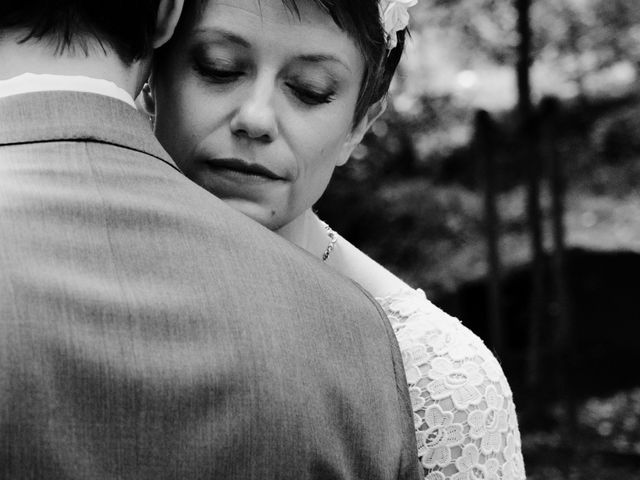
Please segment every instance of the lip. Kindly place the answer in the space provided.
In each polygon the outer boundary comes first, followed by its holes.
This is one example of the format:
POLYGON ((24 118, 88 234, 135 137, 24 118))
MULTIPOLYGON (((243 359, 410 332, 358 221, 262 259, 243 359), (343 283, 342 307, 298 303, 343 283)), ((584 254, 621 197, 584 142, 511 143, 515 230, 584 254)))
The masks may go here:
POLYGON ((285 178, 279 175, 262 165, 246 161, 242 159, 234 158, 217 158, 213 159, 207 159, 206 162, 212 168, 236 172, 243 175, 261 177, 272 180, 285 180, 285 178))

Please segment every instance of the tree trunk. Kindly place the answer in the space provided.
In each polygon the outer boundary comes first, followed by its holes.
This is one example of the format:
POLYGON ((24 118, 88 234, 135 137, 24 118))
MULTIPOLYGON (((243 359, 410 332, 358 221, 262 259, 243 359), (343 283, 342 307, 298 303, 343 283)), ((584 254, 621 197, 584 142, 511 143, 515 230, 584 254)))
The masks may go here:
POLYGON ((517 77, 518 105, 518 111, 524 123, 530 118, 532 111, 532 107, 530 73, 532 51, 531 47, 532 35, 530 20, 530 12, 532 0, 515 0, 518 18, 517 22, 517 26, 519 37, 519 41, 517 49, 517 65, 516 69, 517 77))
POLYGON ((476 113, 475 124, 475 149, 477 157, 480 161, 481 172, 480 176, 483 180, 485 215, 485 232, 487 244, 487 261, 488 265, 487 286, 487 312, 489 320, 490 346, 500 357, 504 352, 504 341, 502 316, 501 283, 501 268, 499 254, 499 220, 496 203, 497 191, 497 173, 495 165, 495 125, 488 112, 481 110, 476 113))
POLYGON ((536 120, 532 112, 532 97, 530 75, 532 52, 531 46, 532 34, 530 20, 530 12, 532 0, 515 0, 518 17, 517 25, 519 36, 517 68, 518 107, 521 129, 521 142, 523 158, 527 165, 527 212, 530 235, 531 261, 531 287, 529 337, 529 348, 527 356, 528 384, 533 391, 538 386, 540 379, 541 346, 540 337, 545 302, 544 287, 544 259, 542 221, 542 213, 540 202, 541 167, 537 147, 537 129, 536 120))
POLYGON ((566 266, 565 213, 566 179, 564 167, 556 146, 556 134, 558 126, 559 106, 558 100, 554 98, 546 98, 541 102, 540 111, 542 129, 542 139, 543 155, 549 168, 552 206, 552 225, 553 247, 552 264, 555 307, 555 319, 552 339, 553 359, 555 366, 555 381, 561 404, 566 413, 562 427, 566 438, 571 439, 576 426, 576 409, 572 381, 574 364, 573 345, 571 341, 573 330, 570 296, 568 286, 566 266))

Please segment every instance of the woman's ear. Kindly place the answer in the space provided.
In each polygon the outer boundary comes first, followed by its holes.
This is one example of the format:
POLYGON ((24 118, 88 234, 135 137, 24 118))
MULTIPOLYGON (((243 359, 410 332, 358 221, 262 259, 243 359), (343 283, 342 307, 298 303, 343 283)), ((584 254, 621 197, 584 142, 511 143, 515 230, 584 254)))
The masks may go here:
POLYGON ((385 110, 387 105, 386 98, 383 98, 374 104, 369 108, 364 116, 354 127, 349 135, 345 144, 343 154, 336 166, 341 166, 347 163, 347 162, 354 150, 362 141, 366 133, 385 110))
POLYGON ((184 0, 160 0, 158 10, 156 21, 156 28, 153 40, 153 47, 156 49, 160 47, 170 40, 173 35, 183 10, 184 0))
POLYGON ((137 100, 142 109, 152 120, 155 116, 155 98, 151 86, 152 78, 150 78, 148 82, 144 84, 140 94, 137 100))

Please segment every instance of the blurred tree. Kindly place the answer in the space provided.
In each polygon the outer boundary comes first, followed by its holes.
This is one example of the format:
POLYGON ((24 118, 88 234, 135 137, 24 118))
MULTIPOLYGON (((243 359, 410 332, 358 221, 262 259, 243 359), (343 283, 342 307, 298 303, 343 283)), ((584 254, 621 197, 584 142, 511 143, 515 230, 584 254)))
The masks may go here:
POLYGON ((504 353, 504 328, 502 317, 501 264, 499 247, 500 223, 497 206, 497 173, 495 157, 495 138, 498 133, 495 123, 488 112, 481 110, 476 113, 475 122, 474 155, 476 155, 481 166, 481 176, 483 180, 484 200, 484 218, 488 267, 487 284, 487 316, 489 320, 489 326, 491 346, 498 355, 504 353))
POLYGON ((417 5, 421 6, 413 17, 413 24, 422 28, 431 28, 435 27, 451 29, 456 39, 463 47, 460 51, 462 55, 466 55, 470 59, 481 53, 485 55, 487 59, 498 64, 514 64, 514 49, 518 43, 518 38, 516 26, 516 13, 513 8, 513 0, 425 0, 417 5))
POLYGON ((540 157, 538 153, 538 129, 537 118, 533 115, 531 77, 531 65, 533 60, 531 12, 532 0, 515 0, 514 5, 517 15, 517 31, 519 39, 517 49, 516 72, 518 95, 517 109, 520 122, 520 138, 521 148, 520 155, 527 166, 527 214, 529 227, 532 269, 530 308, 528 366, 528 383, 532 390, 538 388, 540 380, 540 362, 541 354, 540 336, 546 301, 544 283, 544 255, 542 223, 542 212, 540 203, 541 173, 540 157))
POLYGON ((567 72, 579 87, 581 95, 585 95, 585 78, 588 74, 599 71, 625 61, 633 65, 636 71, 640 70, 640 5, 637 0, 567 0, 560 2, 553 0, 537 0, 536 7, 532 12, 535 29, 536 50, 539 57, 554 61, 567 72))
MULTIPOLYGON (((530 12, 532 36, 531 54, 533 58, 552 64, 554 69, 563 72, 565 77, 576 83, 580 92, 585 93, 585 79, 588 75, 610 67, 621 62, 627 62, 640 72, 640 2, 633 0, 534 0, 530 12)), ((514 65, 517 61, 519 40, 517 27, 518 15, 514 0, 424 0, 419 3, 413 18, 413 30, 444 29, 450 32, 450 41, 461 44, 460 56, 457 60, 461 65, 472 64, 480 59, 499 65, 514 65)))

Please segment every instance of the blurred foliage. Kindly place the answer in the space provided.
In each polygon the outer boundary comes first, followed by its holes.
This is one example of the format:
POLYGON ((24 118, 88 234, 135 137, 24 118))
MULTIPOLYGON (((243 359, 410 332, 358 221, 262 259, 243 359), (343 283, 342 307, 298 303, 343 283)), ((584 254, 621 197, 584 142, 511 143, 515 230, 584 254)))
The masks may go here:
MULTIPOLYGON (((578 410, 578 423, 570 438, 564 437, 557 432, 539 432, 523 435, 523 452, 528 461, 528 480, 557 480, 594 478, 600 480, 635 479, 640 477, 640 389, 631 389, 606 397, 593 397, 582 403, 578 410)), ((566 413, 556 408, 556 415, 562 416, 566 413)))
POLYGON ((640 455, 640 389, 635 389, 630 391, 620 392, 612 396, 604 398, 592 398, 585 402, 579 412, 578 417, 580 423, 585 429, 584 436, 594 442, 600 442, 604 441, 610 444, 616 451, 640 455))
MULTIPOLYGON (((635 106, 631 106, 623 109, 598 121, 594 126, 592 137, 595 150, 600 156, 605 164, 618 164, 636 155, 640 150, 640 117, 640 110, 635 106)), ((636 186, 638 184, 636 176, 636 186)))
MULTIPOLYGON (((568 68, 586 72, 606 67, 622 60, 640 61, 640 29, 638 25, 640 18, 640 7, 636 0, 537 0, 532 3, 532 18, 534 49, 534 57, 539 59, 552 58, 565 63, 568 68)), ((420 29, 425 28, 444 27, 453 30, 465 48, 461 53, 471 57, 483 52, 493 63, 513 65, 516 60, 514 56, 518 38, 516 31, 516 14, 513 0, 422 0, 413 24, 420 29)))
MULTIPOLYGON (((337 170, 326 194, 317 205, 320 215, 344 235, 370 255, 412 284, 419 286, 436 298, 454 291, 465 282, 481 278, 487 270, 483 217, 483 183, 477 149, 472 142, 455 140, 447 136, 448 129, 465 118, 465 114, 450 106, 437 115, 429 113, 400 118, 396 111, 381 119, 383 127, 377 128, 365 138, 364 146, 346 166, 337 170), (420 122, 431 123, 441 133, 433 141, 429 156, 423 158, 416 144, 429 133, 420 131, 420 122)), ((632 207, 640 201, 640 143, 634 133, 640 126, 640 105, 634 96, 620 99, 593 99, 587 104, 577 101, 561 103, 555 122, 553 144, 569 179, 567 223, 570 244, 590 248, 615 248, 640 249, 640 226, 633 227, 638 211, 632 207)), ((501 255, 507 268, 529 262, 529 244, 527 238, 525 174, 526 167, 521 160, 513 115, 509 112, 499 112, 493 115, 495 127, 493 149, 499 172, 498 180, 501 241, 501 255)), ((548 182, 542 184, 542 205, 545 222, 549 222, 550 202, 548 182)), ((550 235, 547 228, 545 244, 550 245, 550 235)))
MULTIPOLYGON (((385 113, 374 125, 347 165, 337 171, 325 197, 316 206, 322 216, 344 235, 401 276, 436 295, 455 289, 460 283, 483 275, 486 268, 484 252, 482 180, 473 122, 477 106, 471 97, 462 95, 453 75, 448 90, 432 91, 430 71, 446 71, 455 63, 455 69, 483 68, 481 74, 515 64, 516 14, 513 0, 422 0, 412 11, 412 37, 417 49, 409 47, 385 113), (445 50, 445 56, 432 55, 436 50, 445 50)), ((616 76, 599 76, 596 89, 587 89, 587 77, 623 61, 635 68, 640 64, 640 5, 637 0, 534 0, 532 11, 535 64, 550 63, 577 86, 572 97, 560 91, 552 141, 571 181, 569 190, 575 195, 632 195, 640 179, 634 159, 640 156, 640 110, 632 76, 622 88, 616 76)), ((512 109, 490 110, 494 125, 493 154, 499 170, 498 187, 501 193, 506 265, 527 260, 524 180, 528 168, 522 161, 521 141, 517 133, 518 120, 512 109)), ((578 201, 569 214, 568 224, 580 227, 585 203, 578 201)), ((568 232, 578 238, 588 237, 582 230, 568 232)), ((496 84, 494 95, 505 95, 496 84)))
MULTIPOLYGON (((481 291, 487 271, 484 219, 482 170, 474 120, 478 107, 489 111, 493 126, 491 148, 499 173, 500 252, 509 298, 504 299, 510 315, 507 328, 521 329, 503 357, 518 399, 531 394, 528 403, 553 401, 550 391, 524 393, 522 361, 527 343, 528 296, 527 269, 531 258, 527 221, 526 172, 518 119, 513 109, 515 101, 516 23, 515 0, 421 0, 412 11, 412 38, 391 95, 387 112, 379 119, 347 165, 336 172, 327 193, 317 206, 320 216, 360 248, 414 286, 423 288, 432 299, 483 320, 460 318, 479 332, 488 331, 481 301, 462 306, 465 291, 481 291)), ((612 261, 594 268, 585 261, 593 251, 640 253, 640 81, 640 4, 639 0, 534 0, 532 11, 533 40, 532 77, 537 121, 529 133, 537 140, 532 148, 543 163, 542 204, 545 249, 551 250, 549 160, 553 155, 561 162, 567 180, 566 215, 567 242, 582 263, 573 284, 592 282, 599 287, 587 295, 611 297, 618 307, 630 298, 626 289, 604 290, 622 275, 612 261)), ((586 381, 579 398, 578 426, 569 435, 562 425, 567 414, 554 405, 546 413, 553 421, 524 422, 523 445, 530 479, 640 478, 639 398, 637 389, 601 399, 594 397, 598 381, 586 381)), ((612 308, 604 298, 601 307, 582 310, 580 331, 602 328, 603 317, 608 325, 636 325, 637 315, 620 310, 610 319, 612 308)), ((630 365, 615 365, 619 375, 610 379, 616 389, 638 384, 621 373, 630 365)), ((592 351, 604 352, 616 346, 611 343, 579 345, 592 351)), ((554 326, 554 303, 548 303, 545 328, 554 326)), ((626 345, 635 336, 627 332, 618 341, 626 345)), ((621 280, 633 291, 632 281, 621 280)))
MULTIPOLYGON (((518 39, 515 0, 422 0, 412 10, 412 40, 408 46, 398 89, 404 97, 415 99, 424 94, 428 96, 450 96, 469 107, 510 109, 515 101, 514 67, 516 60, 518 39)), ((534 97, 538 99, 545 95, 554 95, 565 99, 597 93, 606 94, 612 82, 628 86, 637 75, 640 58, 640 5, 634 0, 533 0, 531 9, 532 41, 532 70, 534 97)))

